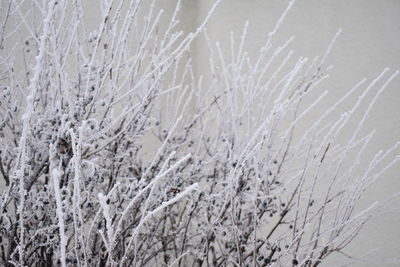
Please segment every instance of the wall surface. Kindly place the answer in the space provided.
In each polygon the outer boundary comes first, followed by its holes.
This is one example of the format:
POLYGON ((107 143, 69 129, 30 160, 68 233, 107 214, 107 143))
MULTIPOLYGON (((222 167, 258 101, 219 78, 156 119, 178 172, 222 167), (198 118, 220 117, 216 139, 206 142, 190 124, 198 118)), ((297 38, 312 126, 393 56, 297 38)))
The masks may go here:
MULTIPOLYGON (((298 0, 294 5, 285 18, 274 40, 274 45, 279 45, 295 34, 295 39, 290 46, 297 57, 306 56, 310 58, 323 55, 330 41, 340 27, 343 31, 329 56, 328 63, 335 67, 330 71, 331 77, 328 82, 324 83, 323 88, 328 90, 330 99, 314 113, 316 118, 327 107, 364 77, 371 81, 386 67, 390 68, 389 74, 400 68, 400 0, 298 0)), ((224 0, 209 23, 208 32, 211 42, 220 42, 224 52, 229 50, 230 32, 234 32, 239 37, 246 21, 250 22, 246 48, 253 58, 257 58, 257 53, 287 5, 288 1, 276 0, 224 0)), ((400 266, 400 228, 398 227, 400 219, 398 207, 400 202, 398 197, 391 205, 389 211, 381 214, 368 223, 356 240, 342 252, 362 261, 356 263, 351 263, 347 266, 400 266)), ((364 157, 371 157, 381 149, 386 149, 399 140, 400 134, 400 78, 397 77, 383 93, 374 107, 363 129, 363 135, 372 129, 377 131, 364 157)), ((375 201, 383 201, 393 194, 400 191, 399 168, 398 164, 386 172, 379 181, 372 185, 360 203, 360 209, 375 201)), ((207 49, 204 39, 199 39, 193 54, 196 59, 198 75, 207 73, 208 65, 207 49)), ((353 259, 337 253, 321 266, 338 266, 353 259)), ((202 0, 198 2, 197 10, 198 21, 206 15, 214 0, 202 0)), ((372 100, 368 97, 365 106, 372 100)), ((356 120, 349 128, 355 127, 356 120)), ((188 0, 183 3, 192 2, 188 0)))

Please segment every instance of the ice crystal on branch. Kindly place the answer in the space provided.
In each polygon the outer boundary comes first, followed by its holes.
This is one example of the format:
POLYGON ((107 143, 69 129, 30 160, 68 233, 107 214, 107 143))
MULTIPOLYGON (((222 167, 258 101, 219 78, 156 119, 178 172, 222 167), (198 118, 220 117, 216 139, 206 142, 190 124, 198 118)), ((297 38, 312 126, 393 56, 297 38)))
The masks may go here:
POLYGON ((7 266, 245 266, 250 264, 256 266, 317 266, 329 255, 340 250, 353 240, 378 205, 357 213, 354 209, 364 190, 397 162, 398 143, 389 149, 378 153, 361 172, 356 172, 363 153, 374 132, 361 137, 359 131, 380 94, 398 74, 387 69, 369 83, 364 79, 301 132, 296 129, 329 92, 318 92, 319 85, 330 76, 326 62, 338 32, 321 60, 301 57, 290 67, 294 53, 288 49, 293 38, 278 46, 272 40, 292 4, 293 0, 269 34, 255 61, 250 59, 245 49, 248 23, 237 43, 231 38, 231 57, 227 58, 220 45, 209 40, 205 31, 207 22, 220 1, 216 2, 195 32, 187 34, 179 30, 180 0, 169 17, 164 14, 157 1, 101 1, 99 16, 91 25, 86 17, 90 9, 84 1, 1 1, 0 68, 0 151, 2 187, 0 207, 0 264, 7 266), (211 78, 207 86, 194 74, 190 49, 193 41, 203 32, 209 46, 211 78), (336 141, 368 93, 376 94, 345 144, 336 141), (340 104, 354 94, 361 94, 352 107, 331 120, 340 104), (18 40, 18 32, 23 33, 27 40, 18 40))

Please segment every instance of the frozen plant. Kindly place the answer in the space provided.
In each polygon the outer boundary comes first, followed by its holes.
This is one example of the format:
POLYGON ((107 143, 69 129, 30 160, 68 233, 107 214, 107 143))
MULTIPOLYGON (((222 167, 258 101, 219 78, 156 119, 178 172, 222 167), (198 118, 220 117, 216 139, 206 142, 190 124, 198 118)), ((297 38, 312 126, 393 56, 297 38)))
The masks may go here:
POLYGON ((355 238, 361 228, 379 206, 374 205, 360 212, 355 212, 356 205, 364 190, 386 170, 397 163, 398 143, 379 153, 361 171, 358 164, 374 132, 360 137, 360 130, 379 95, 398 74, 385 69, 377 78, 369 82, 362 80, 302 131, 296 129, 328 93, 318 90, 320 84, 329 77, 327 59, 336 35, 321 59, 300 58, 289 68, 293 52, 288 49, 292 39, 278 46, 272 41, 292 2, 269 34, 255 62, 251 60, 245 50, 247 24, 237 44, 232 37, 230 57, 226 57, 220 46, 208 39, 205 30, 208 21, 218 4, 218 0, 194 33, 186 34, 179 29, 180 0, 169 18, 164 16, 159 1, 99 0, 101 15, 89 24, 87 1, 2 0, 0 4, 1 19, 0 30, 0 169, 1 175, 0 224, 0 266, 317 266, 333 253, 339 252, 355 238), (209 43, 211 77, 207 84, 194 75, 191 57, 191 43, 202 33, 209 43), (352 117, 358 111, 368 93, 375 95, 345 143, 337 141, 352 117), (360 94, 353 106, 336 117, 340 104, 355 94, 360 94))

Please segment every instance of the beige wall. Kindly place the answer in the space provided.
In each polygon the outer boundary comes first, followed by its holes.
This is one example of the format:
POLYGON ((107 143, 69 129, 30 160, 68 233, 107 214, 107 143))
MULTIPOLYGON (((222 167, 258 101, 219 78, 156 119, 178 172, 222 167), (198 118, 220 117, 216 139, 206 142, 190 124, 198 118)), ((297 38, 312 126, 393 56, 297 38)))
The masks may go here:
MULTIPOLYGON (((323 54, 331 39, 340 27, 344 31, 336 44, 328 61, 334 68, 331 72, 331 79, 322 87, 329 90, 330 100, 326 101, 327 105, 343 94, 364 77, 370 80, 377 76, 385 67, 390 67, 391 73, 400 67, 400 0, 298 0, 288 14, 277 35, 274 43, 278 45, 293 35, 297 37, 292 45, 296 56, 312 57, 323 54)), ((256 58, 260 46, 265 40, 267 33, 271 31, 276 21, 287 5, 288 1, 278 0, 225 0, 209 22, 208 33, 212 41, 220 41, 225 49, 229 50, 229 34, 232 30, 239 36, 246 20, 250 21, 249 36, 246 49, 256 58)), ((349 266, 400 266, 400 221, 399 210, 393 210, 374 219, 364 229, 361 234, 344 252, 359 258, 371 250, 378 249, 364 258, 370 262, 353 264, 349 266)), ((370 157, 380 149, 386 149, 400 138, 400 78, 396 78, 380 98, 363 130, 364 133, 375 128, 377 133, 364 157, 370 157)), ((390 195, 400 191, 400 168, 398 163, 367 191, 360 206, 364 207, 375 200, 384 200, 390 195)), ((206 72, 208 62, 207 49, 203 40, 199 40, 196 46, 195 55, 198 74, 206 72)), ((214 0, 198 0, 198 18, 204 17, 214 0)), ((345 257, 337 254, 321 266, 336 266, 346 261, 345 257)), ((392 208, 398 207, 400 202, 398 197, 392 208)), ((323 107, 314 114, 318 116, 323 111, 323 107)))

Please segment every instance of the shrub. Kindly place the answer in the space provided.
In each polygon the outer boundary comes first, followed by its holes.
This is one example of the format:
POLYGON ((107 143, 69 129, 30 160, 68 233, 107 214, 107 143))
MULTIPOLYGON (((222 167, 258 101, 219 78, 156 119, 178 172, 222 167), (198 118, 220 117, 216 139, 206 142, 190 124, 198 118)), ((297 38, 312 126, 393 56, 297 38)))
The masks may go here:
POLYGON ((392 155, 398 146, 377 154, 359 174, 355 175, 364 151, 373 133, 360 137, 359 132, 379 94, 398 73, 386 78, 387 69, 367 86, 364 79, 310 124, 306 130, 296 131, 298 126, 327 93, 316 89, 328 76, 327 57, 336 35, 323 58, 309 63, 308 58, 300 58, 290 70, 283 73, 293 52, 287 51, 291 39, 277 48, 271 40, 286 12, 269 35, 255 62, 251 61, 245 51, 246 25, 238 44, 232 43, 232 57, 228 60, 219 46, 209 41, 211 79, 206 87, 193 71, 190 48, 193 41, 206 27, 207 22, 218 2, 195 32, 187 35, 177 29, 180 2, 171 16, 164 19, 155 2, 148 6, 140 1, 102 1, 96 30, 91 31, 86 18, 88 10, 81 1, 8 1, 1 2, 2 22, 0 45, 1 72, 0 170, 4 185, 0 206, 1 264, 20 266, 250 266, 317 266, 330 254, 341 251, 356 235, 378 206, 374 205, 356 214, 354 209, 363 191, 387 169, 398 162, 392 155), (380 80, 384 80, 351 135, 342 144, 336 140, 366 97, 380 80), (361 89, 365 89, 352 107, 333 119, 339 105, 361 89), (275 63, 279 55, 285 55, 282 61, 275 63))

